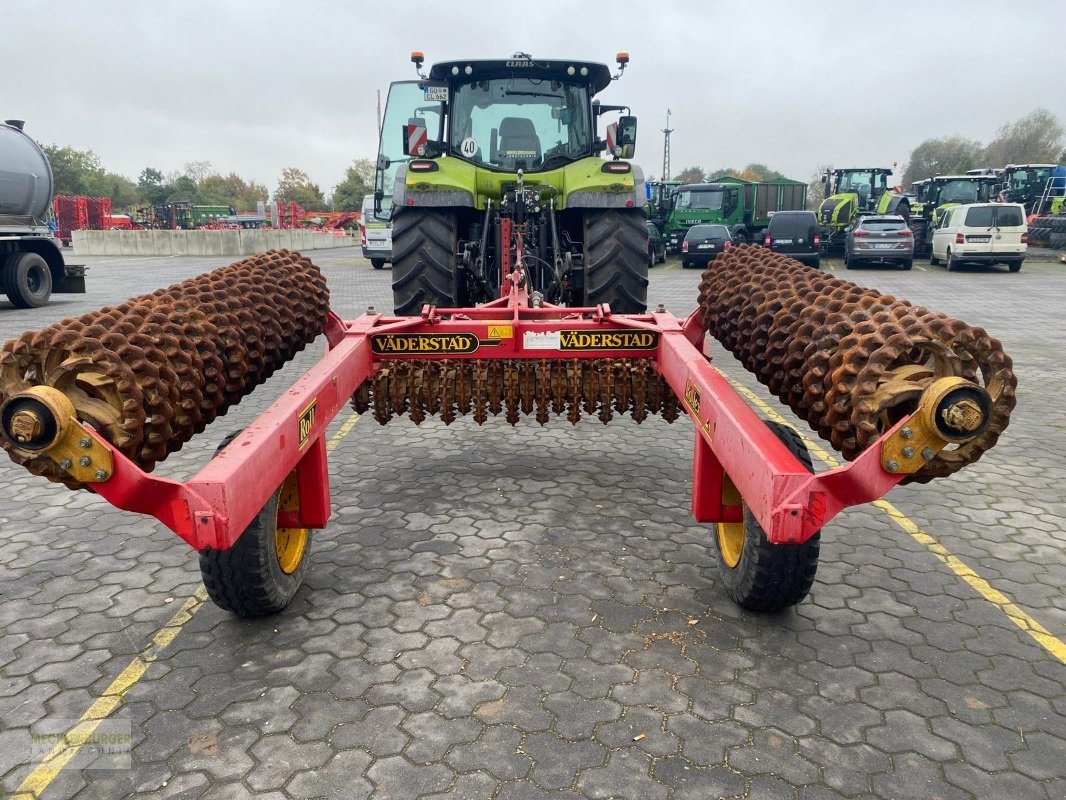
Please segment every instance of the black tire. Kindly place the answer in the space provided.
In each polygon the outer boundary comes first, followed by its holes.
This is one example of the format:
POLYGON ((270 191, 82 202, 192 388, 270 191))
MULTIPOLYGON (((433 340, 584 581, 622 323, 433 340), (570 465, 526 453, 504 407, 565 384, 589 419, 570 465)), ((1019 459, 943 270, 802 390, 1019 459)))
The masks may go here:
MULTIPOLYGON (((777 611, 801 602, 810 592, 816 575, 820 546, 820 530, 805 542, 797 545, 776 545, 769 542, 764 531, 745 503, 744 507, 743 544, 738 561, 731 565, 728 556, 724 554, 721 534, 715 536, 715 550, 722 582, 729 596, 743 608, 756 611, 777 611)), ((814 472, 812 459, 800 435, 789 426, 773 422, 766 422, 769 428, 797 458, 809 472, 814 472)))
POLYGON ((749 243, 746 235, 742 232, 738 232, 732 236, 732 240, 735 246, 745 245, 749 243))
POLYGON ((371 264, 372 268, 376 270, 380 270, 384 269, 386 263, 386 259, 371 259, 371 264))
POLYGON ((598 210, 587 212, 584 225, 584 305, 592 306, 607 302, 612 312, 624 314, 643 313, 646 309, 648 278, 648 265, 645 251, 647 235, 643 211, 635 210, 598 210))
MULTIPOLYGON (((221 608, 243 617, 259 617, 279 613, 287 606, 302 583, 312 542, 311 532, 307 530, 307 536, 297 567, 289 573, 283 570, 278 558, 276 538, 278 508, 283 490, 290 486, 287 480, 286 485, 273 494, 262 509, 229 550, 201 550, 199 561, 203 583, 212 601, 221 608)), ((217 457, 242 431, 235 431, 226 436, 214 452, 217 457)))
POLYGON ((907 271, 912 270, 913 266, 913 259, 908 259, 901 263, 901 269, 907 271))
POLYGON ((403 209, 396 213, 393 220, 393 282, 394 310, 397 315, 418 315, 425 304, 441 307, 457 307, 462 304, 458 294, 456 249, 457 245, 457 225, 454 213, 419 209, 403 209))
POLYGON ((939 258, 934 255, 931 248, 929 256, 929 261, 930 265, 935 266, 940 264, 939 258))
POLYGON ((42 307, 48 303, 52 289, 52 277, 47 262, 39 254, 27 252, 9 254, 3 265, 2 283, 9 301, 17 308, 21 309, 42 307))
POLYGON ((1022 261, 1014 261, 1012 262, 1008 262, 1007 266, 1010 272, 1015 273, 1020 271, 1022 266, 1022 261))
POLYGON ((958 266, 958 261, 954 257, 954 256, 949 248, 946 252, 946 261, 945 263, 947 272, 955 271, 958 266))
POLYGON ((648 256, 648 262, 647 260, 649 270, 655 266, 657 262, 654 251, 649 245, 648 256))
POLYGON ((820 255, 819 257, 815 257, 815 258, 811 264, 812 267, 816 269, 820 269, 820 255))

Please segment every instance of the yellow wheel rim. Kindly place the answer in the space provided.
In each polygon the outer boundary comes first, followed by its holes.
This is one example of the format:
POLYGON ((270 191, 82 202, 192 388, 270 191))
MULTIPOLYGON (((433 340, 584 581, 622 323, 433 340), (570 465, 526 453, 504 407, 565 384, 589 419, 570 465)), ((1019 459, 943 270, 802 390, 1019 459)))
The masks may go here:
POLYGON ((730 569, 734 568, 739 564, 743 550, 745 535, 744 523, 717 523, 717 531, 718 545, 724 562, 730 569))
MULTIPOLYGON (((277 561, 282 571, 286 574, 292 574, 300 565, 306 551, 309 535, 309 528, 290 528, 276 527, 275 544, 277 561)), ((291 511, 299 511, 299 496, 295 471, 293 471, 286 480, 282 487, 278 505, 278 510, 291 511)))
MULTIPOLYGON (((717 525, 717 540, 722 559, 726 566, 731 569, 736 568, 742 557, 746 533, 744 522, 738 522, 732 523, 720 522, 717 525)), ((737 505, 742 503, 740 493, 729 477, 725 476, 723 481, 722 498, 723 505, 737 505)))

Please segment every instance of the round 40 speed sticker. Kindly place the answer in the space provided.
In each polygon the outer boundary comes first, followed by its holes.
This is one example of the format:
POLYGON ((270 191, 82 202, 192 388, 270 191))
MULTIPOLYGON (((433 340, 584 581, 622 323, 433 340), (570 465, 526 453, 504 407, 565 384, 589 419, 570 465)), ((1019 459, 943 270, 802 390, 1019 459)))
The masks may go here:
POLYGON ((476 141, 471 137, 467 137, 461 142, 460 151, 463 156, 470 158, 474 157, 477 153, 479 148, 476 141))

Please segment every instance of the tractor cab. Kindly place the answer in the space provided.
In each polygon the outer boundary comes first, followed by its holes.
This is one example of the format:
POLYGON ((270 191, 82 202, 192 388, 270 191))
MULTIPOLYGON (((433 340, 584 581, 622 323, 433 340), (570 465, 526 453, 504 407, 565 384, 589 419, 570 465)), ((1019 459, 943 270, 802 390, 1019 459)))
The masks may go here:
POLYGON ((479 180, 498 200, 505 185, 521 173, 532 183, 534 175, 557 170, 604 153, 617 159, 633 158, 636 138, 636 118, 628 115, 629 107, 602 104, 593 98, 620 76, 628 62, 628 54, 618 53, 619 72, 614 76, 605 64, 568 60, 542 60, 520 53, 509 59, 447 61, 433 65, 426 74, 421 52, 411 53, 420 80, 395 82, 390 87, 379 152, 378 167, 379 210, 387 215, 392 208, 388 198, 403 165, 418 161, 411 171, 433 172, 443 167, 443 159, 455 159, 501 176, 479 180), (597 122, 607 112, 627 112, 618 121, 605 127, 601 139, 597 122), (437 161, 437 168, 423 163, 423 159, 437 161))
POLYGON ((827 170, 823 181, 826 186, 826 198, 841 194, 852 194, 857 195, 859 211, 875 211, 879 200, 887 190, 887 179, 892 173, 892 169, 878 168, 849 168, 845 169, 827 170))
POLYGON ((934 228, 938 226, 943 212, 955 206, 989 201, 993 199, 1000 179, 997 175, 977 174, 937 176, 932 178, 925 207, 926 215, 934 228))
POLYGON ((1002 182, 1002 199, 1006 202, 1022 203, 1026 208, 1027 212, 1031 212, 1036 204, 1045 193, 1053 173, 1057 165, 1051 164, 1023 164, 1021 165, 1008 165, 1004 170, 1002 182))

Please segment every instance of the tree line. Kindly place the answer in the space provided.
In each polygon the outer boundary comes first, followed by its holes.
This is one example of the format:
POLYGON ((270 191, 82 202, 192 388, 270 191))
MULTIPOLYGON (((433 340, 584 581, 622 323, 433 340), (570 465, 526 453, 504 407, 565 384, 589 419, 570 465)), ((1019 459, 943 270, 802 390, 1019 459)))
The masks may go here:
MULTIPOLYGON (((202 205, 232 206, 239 211, 255 211, 257 203, 271 198, 268 187, 254 180, 248 180, 233 172, 224 175, 214 169, 208 160, 186 163, 182 170, 167 173, 150 166, 144 168, 135 180, 106 169, 95 151, 51 144, 41 146, 51 162, 56 195, 85 195, 111 198, 115 209, 161 205, 181 201, 202 205)), ((360 211, 364 195, 374 192, 375 169, 371 159, 356 159, 346 170, 344 177, 328 196, 303 170, 293 167, 283 169, 271 199, 285 203, 294 201, 309 211, 360 211)))

